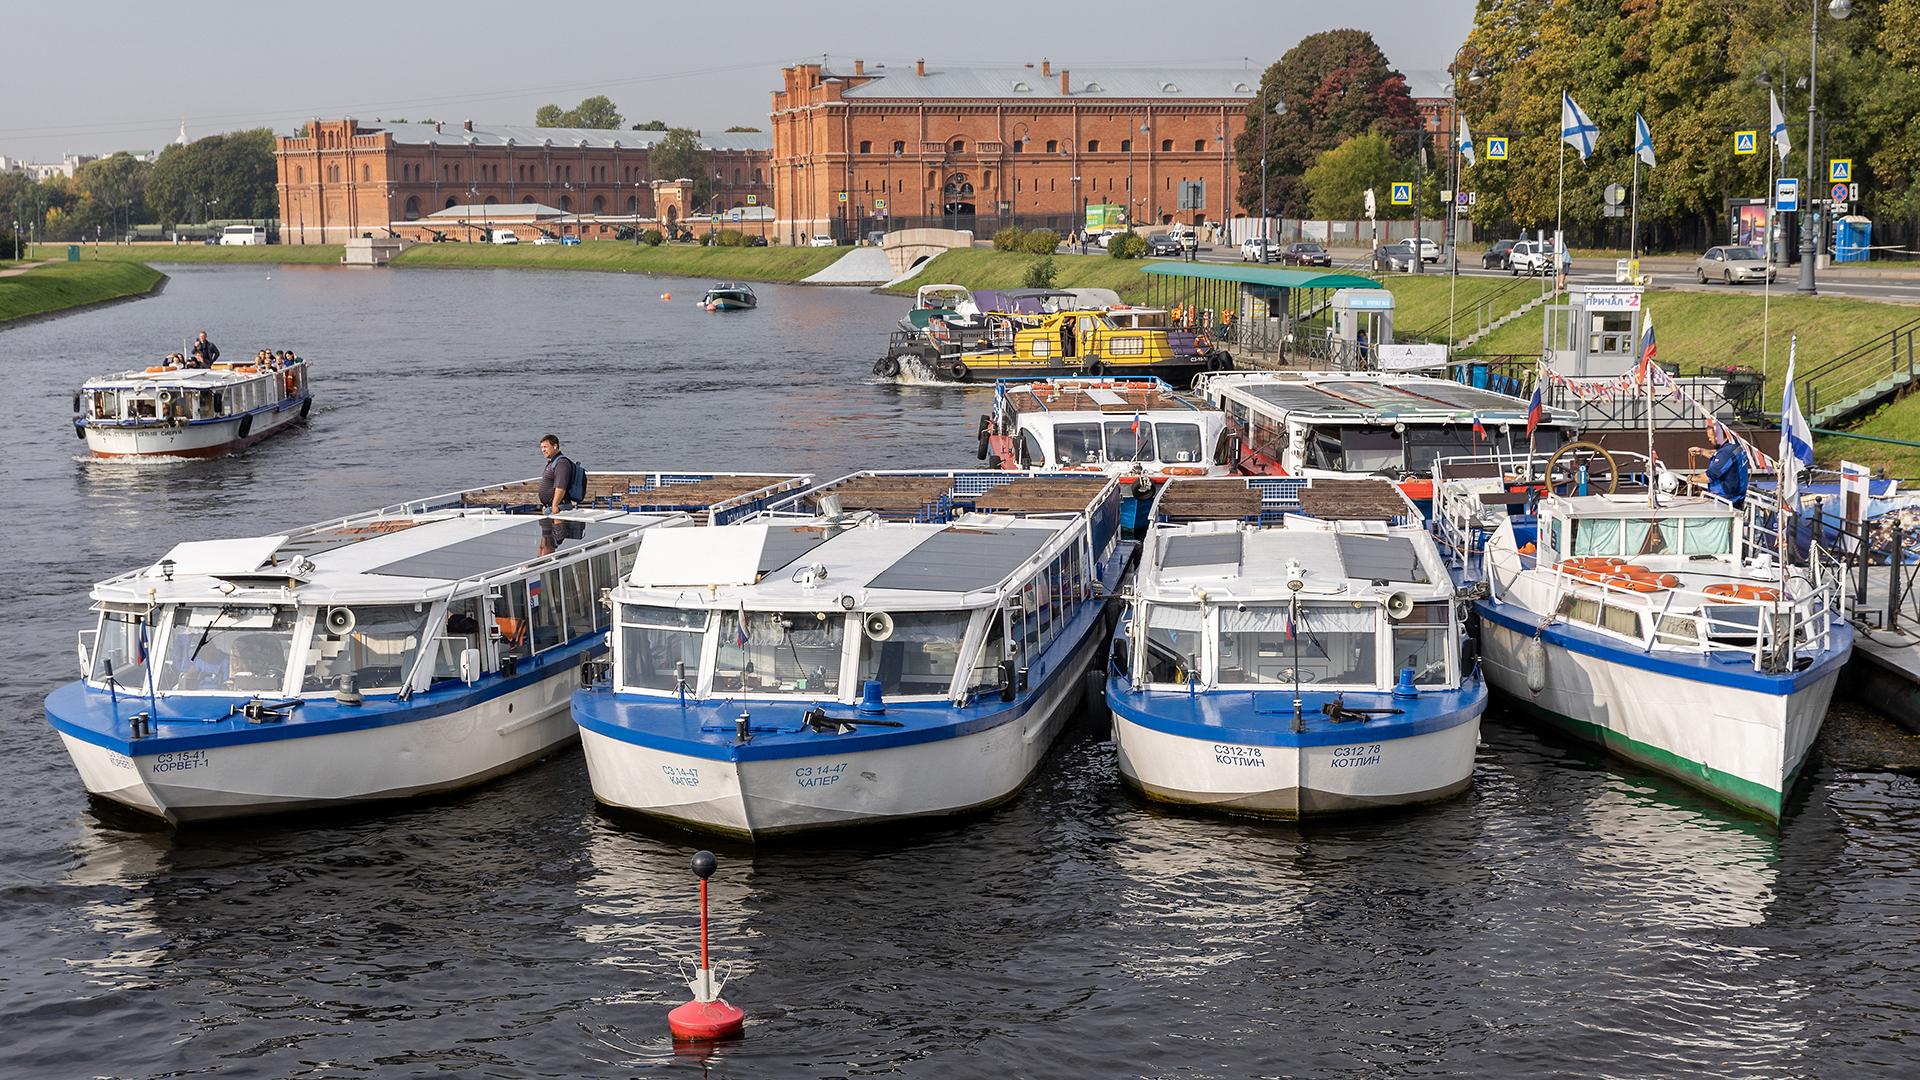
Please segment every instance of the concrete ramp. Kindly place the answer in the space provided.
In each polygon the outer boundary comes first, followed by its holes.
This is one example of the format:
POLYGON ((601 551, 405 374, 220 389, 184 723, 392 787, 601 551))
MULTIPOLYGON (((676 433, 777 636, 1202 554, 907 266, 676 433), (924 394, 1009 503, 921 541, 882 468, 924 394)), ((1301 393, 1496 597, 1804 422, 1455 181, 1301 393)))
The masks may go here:
POLYGON ((863 246, 855 248, 837 261, 803 280, 806 284, 882 286, 892 279, 896 272, 885 251, 880 248, 863 246))

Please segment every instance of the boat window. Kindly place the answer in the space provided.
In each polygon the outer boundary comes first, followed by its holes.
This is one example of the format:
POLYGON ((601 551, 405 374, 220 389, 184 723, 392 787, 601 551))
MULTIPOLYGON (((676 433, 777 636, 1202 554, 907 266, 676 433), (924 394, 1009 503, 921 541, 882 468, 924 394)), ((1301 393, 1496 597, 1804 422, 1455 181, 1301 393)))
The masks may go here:
POLYGON ((348 608, 322 608, 305 659, 302 691, 313 692, 340 688, 343 676, 352 675, 356 686, 362 691, 399 689, 411 668, 421 642, 428 613, 427 604, 402 604, 398 605, 358 605, 348 608), (341 635, 328 632, 328 619, 339 610, 351 613, 352 628, 341 635))
POLYGON ((281 692, 291 651, 295 614, 292 608, 276 606, 208 605, 175 608, 170 618, 167 646, 155 684, 158 691, 281 692))
POLYGON ((621 547, 617 553, 617 575, 616 582, 625 580, 630 573, 637 559, 638 545, 635 544, 621 547))
POLYGON ((1377 625, 1379 608, 1302 604, 1290 630, 1288 606, 1255 606, 1221 611, 1219 683, 1291 684, 1297 678, 1301 684, 1328 684, 1377 685, 1377 625))
POLYGON ((147 633, 142 616, 124 612, 106 611, 102 615, 93 649, 89 679, 102 683, 110 676, 121 689, 144 689, 147 677, 146 662, 148 651, 147 633))
POLYGON ((1410 472, 1429 472, 1435 461, 1444 458, 1470 457, 1491 452, 1498 447, 1498 433, 1490 430, 1484 439, 1475 435, 1471 426, 1449 425, 1422 425, 1409 428, 1406 434, 1405 466, 1410 472))
POLYGON ((1622 531, 1620 520, 1604 518, 1578 518, 1572 522, 1572 550, 1570 554, 1576 557, 1589 556, 1619 556, 1622 531))
POLYGON ((1102 439, 1100 425, 1093 423, 1078 424, 1061 424, 1054 427, 1054 462, 1061 465, 1096 463, 1101 460, 1102 439))
POLYGON ((1724 555, 1732 553, 1733 523, 1731 518, 1720 517, 1716 518, 1699 517, 1685 519, 1680 541, 1680 553, 1684 555, 1724 555))
POLYGON ((1417 603, 1409 617, 1392 624, 1391 657, 1391 675, 1397 681, 1401 668, 1412 668, 1416 685, 1443 685, 1449 682, 1447 660, 1449 639, 1454 631, 1450 605, 1447 601, 1417 603))
POLYGON ((1023 466, 1037 466, 1045 462, 1045 453, 1035 433, 1029 430, 1021 432, 1017 463, 1023 466))
POLYGON ((435 644, 436 652, 431 678, 435 680, 460 678, 460 655, 463 650, 480 647, 480 599, 477 595, 449 602, 443 632, 435 644))
POLYGON ((595 613, 600 608, 591 589, 591 576, 588 561, 583 559, 560 567, 559 574, 564 587, 566 638, 570 640, 594 633, 600 627, 596 624, 595 613))
POLYGON ((1153 425, 1137 419, 1129 421, 1112 421, 1104 423, 1107 461, 1118 463, 1155 460, 1153 425))
POLYGON ((713 686, 716 692, 740 691, 756 693, 801 692, 830 695, 838 694, 845 617, 836 613, 806 612, 737 612, 722 630, 713 686))
POLYGON ((996 609, 989 612, 987 619, 987 630, 982 646, 973 666, 969 686, 969 692, 980 693, 997 691, 1000 685, 1000 663, 1007 658, 1005 622, 1004 611, 996 609))
POLYGON ((1677 551, 1679 543, 1679 522, 1674 519, 1625 519, 1622 523, 1624 534, 1624 552, 1630 556, 1671 554, 1677 551))
POLYGON ((604 628, 608 625, 609 615, 607 607, 600 602, 602 594, 618 585, 616 557, 612 551, 607 551, 593 557, 591 595, 593 602, 594 621, 597 628, 604 628))
POLYGON ((709 617, 706 610, 685 610, 628 604, 621 607, 620 654, 621 689, 679 690, 682 671, 686 673, 689 691, 697 679, 703 640, 709 617))
POLYGON ((1146 349, 1146 340, 1143 336, 1131 335, 1112 337, 1107 341, 1107 350, 1110 355, 1117 356, 1144 356, 1146 349))
POLYGON ((527 612, 526 594, 527 582, 521 579, 501 586, 501 595, 493 602, 494 632, 499 637, 501 656, 531 657, 531 638, 527 612))
POLYGON ((1023 585, 1021 610, 1024 614, 1022 633, 1027 654, 1031 655, 1037 652, 1040 643, 1039 618, 1036 608, 1036 586, 1034 581, 1029 580, 1023 585))
POLYGON ((883 642, 861 634, 860 676, 862 688, 868 680, 879 680, 884 695, 946 695, 958 666, 959 652, 970 622, 970 612, 903 612, 891 614, 893 629, 883 642))
POLYGON ((528 581, 528 593, 532 647, 535 654, 564 642, 562 586, 558 570, 549 570, 528 581))
POLYGON ((1057 607, 1053 600, 1049 574, 1044 569, 1037 574, 1031 586, 1034 606, 1030 609, 1037 615, 1038 637, 1038 646, 1043 649, 1052 640, 1054 633, 1054 624, 1057 607))
POLYGON ((1641 638, 1642 634, 1639 614, 1633 610, 1584 598, 1564 597, 1561 602, 1561 614, 1570 620, 1605 629, 1635 639, 1641 638))
POLYGON ((1154 604, 1148 606, 1145 639, 1146 678, 1148 682, 1184 684, 1200 678, 1201 646, 1204 634, 1204 617, 1199 607, 1182 607, 1154 604))
POLYGON ((1198 424, 1170 423, 1159 423, 1154 425, 1154 435, 1158 442, 1158 452, 1159 460, 1170 463, 1188 463, 1201 461, 1201 430, 1198 424))
POLYGON ((1401 436, 1388 428, 1353 426, 1339 429, 1342 459, 1340 467, 1346 471, 1367 473, 1402 469, 1405 458, 1401 436))
POLYGON ((1556 517, 1549 520, 1549 533, 1551 540, 1551 548, 1557 554, 1565 553, 1566 549, 1563 543, 1563 524, 1562 519, 1556 517))

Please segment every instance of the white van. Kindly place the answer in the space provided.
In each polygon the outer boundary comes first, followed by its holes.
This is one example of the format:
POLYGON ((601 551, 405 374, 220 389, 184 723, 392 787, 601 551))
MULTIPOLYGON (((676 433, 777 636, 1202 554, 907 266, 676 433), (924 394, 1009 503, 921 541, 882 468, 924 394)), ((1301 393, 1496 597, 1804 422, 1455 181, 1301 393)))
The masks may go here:
POLYGON ((220 246, 248 246, 265 245, 267 241, 267 231, 262 227, 250 225, 229 225, 224 227, 219 239, 220 246))
POLYGON ((501 245, 512 245, 520 242, 516 233, 510 229, 493 229, 489 236, 489 241, 494 244, 501 245))

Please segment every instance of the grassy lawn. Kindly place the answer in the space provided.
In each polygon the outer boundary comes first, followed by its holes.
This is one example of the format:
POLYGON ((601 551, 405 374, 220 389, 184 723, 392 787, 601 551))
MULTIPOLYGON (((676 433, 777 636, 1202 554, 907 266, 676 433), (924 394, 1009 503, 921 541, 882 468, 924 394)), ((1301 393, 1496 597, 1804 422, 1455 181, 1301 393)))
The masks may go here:
POLYGON ((165 275, 139 263, 100 260, 75 263, 58 263, 30 270, 22 274, 0 279, 0 324, 16 319, 149 292, 165 275))
MULTIPOLYGON (((985 248, 948 250, 928 262, 915 277, 889 290, 911 296, 920 285, 951 282, 972 289, 1021 289, 1028 268, 1046 256, 1001 252, 985 248)), ((1056 288, 1105 288, 1115 290, 1126 303, 1141 303, 1147 301, 1150 278, 1141 271, 1146 261, 1116 259, 1102 253, 1097 255, 1053 255, 1056 288)))
MULTIPOLYGON (((1815 436, 1816 459, 1823 465, 1835 464, 1843 458, 1878 469, 1884 468, 1890 477, 1920 477, 1920 447, 1906 447, 1862 440, 1828 436, 1815 436)), ((1881 407, 1863 420, 1846 429, 1854 433, 1920 443, 1920 395, 1909 394, 1881 407)))
MULTIPOLYGON (((160 263, 333 264, 339 264, 345 249, 342 245, 290 245, 228 246, 193 244, 142 243, 129 245, 81 245, 82 260, 160 263)), ((66 244, 46 244, 35 248, 41 258, 65 259, 66 244)))
POLYGON ((1447 342, 1450 291, 1453 316, 1452 337, 1456 339, 1472 334, 1479 328, 1478 305, 1484 300, 1489 301, 1489 318, 1497 318, 1523 305, 1540 292, 1538 279, 1459 277, 1456 281, 1443 274, 1418 275, 1393 274, 1385 277, 1385 287, 1395 294, 1395 333, 1397 340, 1420 336, 1432 341, 1447 342))
POLYGON ((847 247, 820 248, 804 247, 726 248, 667 243, 656 247, 614 241, 592 241, 579 245, 499 245, 452 243, 414 245, 393 263, 399 267, 488 268, 500 267, 647 273, 701 278, 736 279, 779 283, 800 281, 838 260, 852 250, 847 247))

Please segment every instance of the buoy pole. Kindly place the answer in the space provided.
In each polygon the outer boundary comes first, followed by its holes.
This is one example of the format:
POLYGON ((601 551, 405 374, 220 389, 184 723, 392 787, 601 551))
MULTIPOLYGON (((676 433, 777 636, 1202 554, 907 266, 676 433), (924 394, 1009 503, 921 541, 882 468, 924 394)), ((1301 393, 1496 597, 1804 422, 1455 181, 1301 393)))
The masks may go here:
POLYGON ((708 887, 708 880, 702 876, 699 881, 700 907, 700 966, 703 971, 709 970, 708 887))
POLYGON ((711 852, 703 850, 692 856, 691 867, 699 882, 700 908, 700 959, 698 972, 688 983, 692 999, 669 1012, 669 1027, 674 1039, 712 1041, 738 1036, 743 1032, 744 1012, 718 996, 723 980, 716 980, 710 962, 709 935, 708 879, 717 867, 717 860, 711 852))

